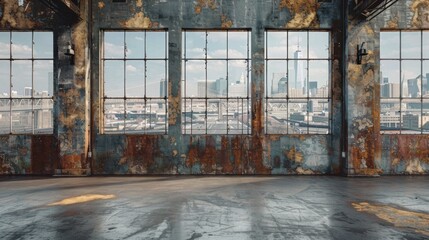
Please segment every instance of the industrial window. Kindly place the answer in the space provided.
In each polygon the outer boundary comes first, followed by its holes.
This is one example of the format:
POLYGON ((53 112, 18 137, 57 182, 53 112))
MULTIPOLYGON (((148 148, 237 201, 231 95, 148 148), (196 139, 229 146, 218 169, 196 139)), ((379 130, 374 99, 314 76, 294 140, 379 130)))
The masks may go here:
POLYGON ((53 32, 31 31, 0 31, 0 134, 48 134, 53 132, 53 32))
POLYGON ((266 67, 265 94, 265 109, 266 113, 265 130, 267 134, 326 134, 330 133, 330 125, 331 119, 330 109, 331 105, 330 70, 331 65, 329 32, 317 31, 306 31, 268 30, 265 35, 266 39, 266 50, 265 63, 266 67))
POLYGON ((168 53, 167 49, 168 35, 166 30, 154 31, 145 31, 104 31, 103 42, 102 69, 104 84, 103 106, 104 112, 104 124, 103 129, 105 133, 150 134, 166 134, 168 126, 167 117, 167 67, 168 53))
POLYGON ((183 32, 183 56, 182 97, 182 133, 187 134, 250 134, 251 130, 250 109, 250 43, 250 30, 200 31, 188 30, 183 32))
POLYGON ((429 31, 382 31, 380 34, 380 63, 381 67, 380 72, 380 117, 381 133, 386 134, 425 134, 429 133, 429 85, 428 81, 429 77, 429 31))

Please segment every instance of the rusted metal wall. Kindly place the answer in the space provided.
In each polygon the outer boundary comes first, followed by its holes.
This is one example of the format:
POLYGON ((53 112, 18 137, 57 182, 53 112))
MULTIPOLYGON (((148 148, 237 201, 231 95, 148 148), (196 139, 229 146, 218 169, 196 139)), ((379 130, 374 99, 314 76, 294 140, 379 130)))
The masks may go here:
MULTIPOLYGON (((246 0, 234 1, 212 0, 128 0, 124 3, 114 3, 110 0, 80 1, 82 18, 72 23, 61 22, 61 17, 34 0, 26 0, 24 6, 19 6, 16 0, 0 0, 0 29, 13 30, 50 29, 54 31, 54 55, 55 62, 54 77, 54 133, 50 135, 0 135, 0 174, 62 174, 66 175, 97 174, 329 174, 364 175, 387 174, 419 174, 428 172, 429 136, 393 135, 380 135, 379 104, 380 95, 379 74, 379 28, 402 29, 427 29, 429 25, 428 15, 421 13, 429 8, 428 0, 400 1, 371 22, 341 18, 342 0, 320 2, 316 0, 289 1, 283 0, 246 0), (251 59, 252 135, 182 135, 181 127, 181 52, 183 28, 192 29, 251 29, 251 59), (132 135, 100 134, 102 107, 100 99, 100 29, 157 29, 169 29, 168 108, 168 135, 132 135), (332 135, 266 135, 264 129, 264 34, 266 28, 283 29, 322 29, 331 31, 332 63, 331 67, 332 87, 332 135), (364 41, 369 52, 361 65, 356 63, 356 45, 364 41), (64 54, 67 42, 71 42, 75 51, 75 61, 73 66, 64 54), (342 144, 347 148, 346 158, 341 158, 342 144), (341 29, 345 20, 349 26, 346 35, 341 29), (343 119, 342 109, 345 105, 348 110, 343 119), (348 90, 345 99, 342 90, 348 90), (341 44, 346 36, 346 45, 341 44), (346 132, 345 139, 340 138, 346 132)), ((348 0, 349 5, 353 5, 354 0, 348 0)))
MULTIPOLYGON (((339 12, 339 0, 328 3, 319 3, 315 0, 295 1, 273 1, 247 0, 237 1, 203 0, 164 1, 160 0, 131 0, 126 3, 112 3, 107 0, 101 0, 93 2, 93 34, 94 44, 99 42, 100 29, 150 29, 167 28, 169 33, 169 88, 168 135, 138 136, 98 134, 100 126, 99 112, 102 106, 97 101, 93 101, 94 122, 93 129, 93 165, 94 174, 145 174, 149 173, 182 174, 336 174, 340 173, 339 154, 339 134, 341 123, 341 76, 338 72, 341 53, 335 44, 339 29, 333 29, 333 25, 340 25, 339 12), (225 29, 244 28, 251 29, 252 63, 252 81, 251 85, 252 107, 252 135, 181 135, 181 85, 181 32, 182 28, 191 29, 225 29), (263 106, 265 69, 264 64, 264 32, 266 28, 293 29, 331 29, 333 56, 332 70, 333 82, 333 135, 264 135, 264 111, 263 106)), ((99 99, 99 56, 100 46, 95 44, 92 53, 92 73, 93 83, 92 99, 99 99)))

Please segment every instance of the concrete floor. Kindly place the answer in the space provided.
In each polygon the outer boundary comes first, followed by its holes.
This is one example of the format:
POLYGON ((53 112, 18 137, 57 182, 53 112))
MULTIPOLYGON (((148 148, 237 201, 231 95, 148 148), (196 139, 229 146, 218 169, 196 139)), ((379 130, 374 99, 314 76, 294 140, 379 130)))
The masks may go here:
POLYGON ((320 176, 301 176, 287 177, 278 177, 98 177, 76 178, 0 178, 0 239, 223 239, 348 239, 429 239, 429 177, 348 178, 320 176))

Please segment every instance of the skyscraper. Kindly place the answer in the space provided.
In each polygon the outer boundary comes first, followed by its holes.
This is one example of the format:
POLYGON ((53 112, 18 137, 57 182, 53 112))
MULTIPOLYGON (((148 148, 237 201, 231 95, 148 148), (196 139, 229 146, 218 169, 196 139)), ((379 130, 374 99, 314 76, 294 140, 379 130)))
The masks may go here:
POLYGON ((302 52, 299 48, 299 44, 298 47, 298 48, 294 53, 294 70, 295 72, 294 81, 291 87, 297 89, 303 88, 304 86, 304 74, 303 70, 304 70, 302 61, 299 60, 297 60, 302 58, 302 52))

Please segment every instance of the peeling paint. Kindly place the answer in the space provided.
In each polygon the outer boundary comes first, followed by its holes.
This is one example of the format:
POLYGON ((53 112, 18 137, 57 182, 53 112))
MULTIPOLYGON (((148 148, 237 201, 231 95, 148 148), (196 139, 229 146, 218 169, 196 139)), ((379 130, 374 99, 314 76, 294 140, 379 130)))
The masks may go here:
MULTIPOLYGON (((1 18, 0 22, 0 26, 8 28, 9 27, 16 28, 31 29, 41 24, 31 19, 27 16, 31 12, 31 8, 27 7, 28 8, 21 7, 18 5, 18 1, 17 0, 15 1, 4 1, 0 4, 2 4, 3 15, 1 18)), ((28 3, 29 4, 32 2, 28 3)))
POLYGON ((131 28, 141 28, 146 29, 151 28, 153 24, 149 17, 145 16, 146 15, 142 12, 137 12, 139 13, 135 13, 134 17, 133 17, 128 20, 124 22, 122 22, 122 26, 124 27, 131 28))
POLYGON ((221 17, 221 27, 224 28, 231 28, 233 24, 232 20, 230 20, 227 16, 223 15, 221 17))
POLYGON ((285 27, 290 28, 300 28, 317 27, 319 26, 319 22, 317 14, 317 10, 319 9, 320 5, 317 0, 299 0, 297 1, 281 0, 279 4, 279 9, 287 8, 291 13, 292 19, 286 23, 285 27))
POLYGON ((196 14, 200 14, 204 8, 208 8, 212 10, 215 10, 218 6, 216 0, 197 0, 196 3, 195 8, 194 6, 194 11, 196 14))
POLYGON ((410 9, 413 14, 412 21, 412 27, 417 28, 429 28, 429 0, 415 0, 410 4, 410 9))

